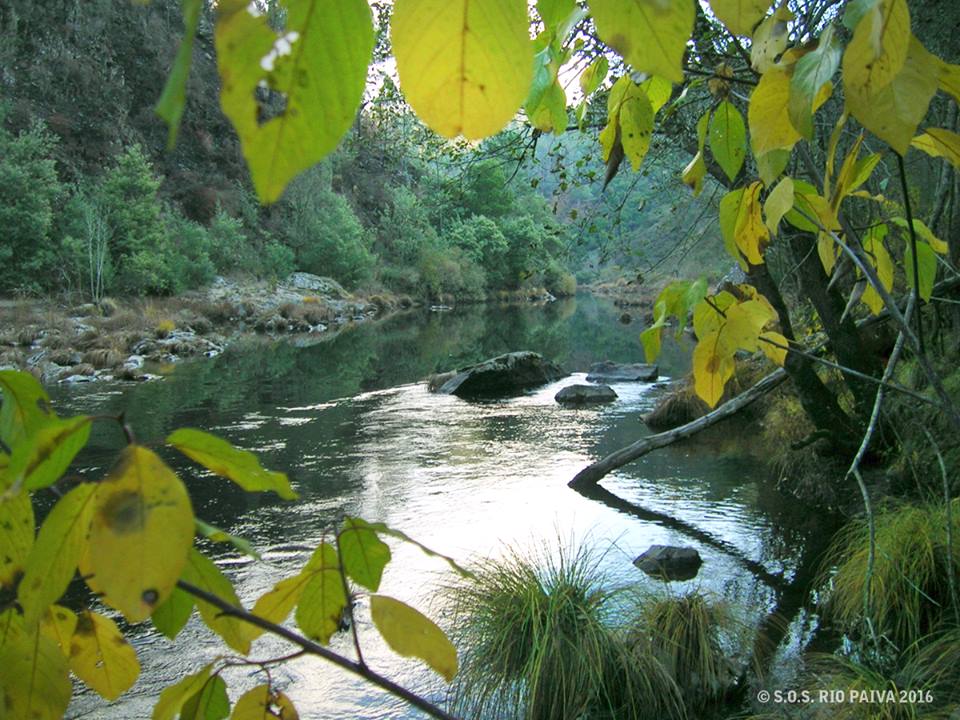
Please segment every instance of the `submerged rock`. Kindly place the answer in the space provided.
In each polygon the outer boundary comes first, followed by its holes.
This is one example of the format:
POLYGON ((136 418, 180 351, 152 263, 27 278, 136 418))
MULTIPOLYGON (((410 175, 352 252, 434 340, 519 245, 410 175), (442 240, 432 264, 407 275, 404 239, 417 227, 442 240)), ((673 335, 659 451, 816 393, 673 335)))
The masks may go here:
POLYGON ((496 397, 509 396, 562 378, 567 375, 560 367, 535 352, 514 352, 505 354, 459 370, 451 377, 440 384, 434 381, 432 385, 436 386, 435 392, 456 395, 463 398, 496 397))
POLYGON ((683 581, 694 578, 698 573, 702 560, 697 550, 691 547, 653 545, 634 560, 634 565, 651 577, 669 580, 683 581))
POLYGON ((659 374, 658 366, 647 364, 620 364, 607 361, 592 365, 586 379, 590 382, 599 383, 622 382, 650 382, 656 380, 659 374))
POLYGON ((617 393, 607 385, 601 384, 588 385, 584 384, 566 386, 555 395, 555 400, 559 403, 566 405, 574 405, 608 403, 615 401, 618 397, 617 393))

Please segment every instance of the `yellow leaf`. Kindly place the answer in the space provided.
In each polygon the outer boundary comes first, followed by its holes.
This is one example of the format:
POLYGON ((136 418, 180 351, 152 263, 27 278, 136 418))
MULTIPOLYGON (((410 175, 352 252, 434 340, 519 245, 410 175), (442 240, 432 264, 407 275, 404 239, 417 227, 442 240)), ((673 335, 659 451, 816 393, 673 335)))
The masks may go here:
POLYGON ((847 107, 852 115, 865 127, 887 143, 901 155, 905 154, 918 125, 925 116, 930 102, 937 88, 936 58, 926 51, 916 38, 911 37, 906 61, 891 82, 878 90, 865 83, 854 74, 850 75, 844 66, 844 85, 847 107))
MULTIPOLYGON (((887 233, 887 227, 884 223, 873 227, 866 233, 863 239, 863 247, 867 259, 874 268, 882 286, 888 291, 892 290, 894 279, 894 266, 891 258, 884 244, 883 239, 887 233)), ((868 284, 861 296, 861 300, 875 316, 885 308, 883 301, 872 285, 868 284)))
POLYGON ((18 588, 18 598, 28 625, 32 625, 43 613, 46 607, 61 597, 73 577, 85 544, 91 516, 96 485, 84 482, 73 489, 59 500, 42 524, 36 541, 30 554, 25 573, 18 588))
POLYGON ((728 354, 726 349, 720 341, 720 334, 716 331, 700 339, 693 352, 692 360, 694 376, 694 387, 696 394, 713 409, 722 397, 725 384, 733 374, 734 368, 734 361, 732 353, 728 354))
POLYGON ((33 509, 29 495, 22 491, 16 494, 0 493, 0 549, 0 586, 5 590, 12 590, 24 571, 34 543, 35 523, 33 509))
POLYGON ((682 182, 692 189, 694 197, 698 196, 702 192, 703 180, 707 170, 702 151, 698 151, 694 157, 684 169, 681 175, 682 182))
POLYGON ((868 156, 862 160, 858 159, 859 152, 863 141, 862 132, 848 153, 837 176, 832 198, 831 199, 831 207, 834 212, 838 212, 842 200, 866 181, 879 161, 881 156, 877 153, 868 156))
POLYGON ((734 35, 750 36, 758 22, 763 18, 770 6, 770 0, 710 0, 710 5, 714 13, 734 35))
MULTIPOLYGON (((916 235, 925 240, 936 253, 946 255, 949 250, 948 244, 936 236, 924 222, 918 218, 914 218, 913 224, 916 235)), ((893 217, 890 221, 906 230, 908 226, 906 220, 900 217, 893 217)))
MULTIPOLYGON (((188 561, 183 574, 184 580, 234 606, 240 606, 241 604, 231 583, 220 571, 214 562, 194 548, 189 548, 188 561)), ((219 608, 196 597, 196 605, 205 624, 222 638, 228 646, 245 655, 249 653, 251 641, 246 623, 234 617, 224 615, 219 608)))
POLYGON ((827 233, 819 232, 817 236, 817 251, 822 264, 827 275, 830 276, 834 268, 839 257, 840 249, 831 236, 827 233))
POLYGON ((759 300, 748 300, 729 307, 726 311, 725 321, 721 329, 721 343, 732 352, 741 349, 752 352, 757 349, 758 337, 765 326, 777 319, 776 314, 768 304, 759 300))
POLYGON ((755 157, 774 150, 791 148, 802 138, 790 121, 788 106, 790 95, 790 79, 785 72, 777 68, 773 68, 765 72, 751 95, 748 112, 748 120, 751 136, 751 146, 755 157))
POLYGON ((287 696, 278 691, 272 691, 269 685, 260 685, 248 691, 238 699, 230 716, 231 720, 267 720, 275 718, 279 720, 298 720, 298 715, 293 704, 287 696))
POLYGON ((779 150, 773 150, 758 156, 755 155, 755 160, 760 178, 766 187, 771 186, 775 180, 783 174, 789 162, 791 155, 791 150, 777 149, 779 150))
POLYGON ((719 330, 725 321, 725 311, 737 302, 737 298, 732 293, 725 291, 721 292, 700 303, 694 308, 693 317, 693 325, 696 337, 701 339, 719 330))
POLYGON ((185 566, 194 533, 194 519, 189 497, 182 482, 150 449, 132 444, 125 448, 117 465, 97 487, 87 546, 78 566, 92 591, 101 595, 104 602, 120 611, 129 623, 144 621, 171 593, 185 566))
POLYGON ((953 97, 956 102, 960 103, 960 65, 947 63, 941 60, 939 62, 939 88, 953 97))
POLYGON ((928 128, 926 132, 912 139, 911 145, 934 157, 942 157, 956 167, 960 169, 960 134, 941 128, 928 128))
POLYGON ((694 26, 695 12, 693 0, 589 0, 589 7, 601 40, 621 55, 636 71, 662 77, 677 84, 683 80, 682 58, 694 26))
POLYGON ((774 13, 764 19, 753 34, 750 51, 752 67, 758 72, 763 73, 773 66, 776 59, 786 48, 788 41, 788 23, 795 18, 787 4, 787 0, 782 0, 774 13))
POLYGON ((621 133, 621 139, 625 155, 629 158, 633 171, 638 171, 649 148, 654 120, 654 113, 648 96, 638 86, 633 85, 624 98, 619 113, 621 133))
POLYGON ((79 416, 62 420, 51 420, 20 444, 14 447, 7 473, 10 482, 20 484, 30 490, 37 490, 48 486, 59 480, 78 452, 85 445, 90 433, 91 418, 86 416, 79 416))
POLYGON ((734 233, 734 237, 737 247, 750 264, 758 265, 764 262, 761 250, 770 242, 770 234, 763 222, 759 197, 762 187, 760 181, 754 181, 744 192, 739 205, 734 233))
POLYGON ((526 5, 512 0, 490 0, 480 3, 463 0, 396 0, 391 18, 391 36, 401 88, 407 100, 422 120, 439 134, 450 138, 461 135, 469 139, 480 139, 498 132, 511 120, 528 95, 533 75, 533 47, 529 37, 526 5))
POLYGON ((661 77, 653 76, 642 82, 639 86, 647 96, 650 102, 654 116, 669 100, 672 93, 672 83, 668 80, 661 77))
POLYGON ((61 720, 68 706, 72 690, 66 658, 55 642, 40 631, 39 625, 28 631, 18 617, 9 617, 15 613, 9 609, 0 622, 0 627, 7 627, 0 642, 0 716, 14 720, 61 720))
POLYGON ((856 26, 852 38, 843 55, 843 74, 845 87, 854 86, 867 97, 873 97, 893 81, 903 68, 906 61, 911 37, 909 12, 906 0, 878 0, 865 13, 856 26))
POLYGON ((78 622, 78 618, 74 612, 59 605, 51 605, 40 620, 40 630, 43 635, 54 641, 65 655, 69 657, 72 638, 78 622))
POLYGON ((794 205, 794 186, 791 177, 784 177, 770 193, 764 203, 764 214, 766 218, 766 225, 771 234, 775 234, 782 218, 794 205))
POLYGON ((757 344, 766 357, 779 366, 783 366, 785 362, 787 354, 788 340, 780 333, 773 331, 765 331, 759 336, 760 342, 757 344))
MULTIPOLYGON (((304 588, 313 575, 307 572, 302 572, 295 576, 282 580, 275 585, 273 589, 260 597, 253 607, 252 613, 273 623, 280 624, 287 618, 300 599, 304 588)), ((257 626, 247 623, 244 628, 247 636, 251 641, 262 635, 265 630, 257 626)))
POLYGON ((730 256, 736 259, 745 272, 748 268, 746 261, 738 248, 735 238, 736 225, 744 189, 740 188, 727 193, 721 200, 719 206, 719 222, 725 248, 730 256))
POLYGON ((29 373, 11 370, 2 370, 0 374, 0 388, 3 394, 3 402, 0 406, 0 439, 10 449, 19 444, 21 440, 34 434, 42 427, 57 418, 50 405, 49 397, 37 380, 29 373))
POLYGON ((135 651, 120 632, 113 620, 91 611, 85 611, 79 617, 70 644, 70 668, 81 680, 107 700, 115 700, 134 683, 139 674, 140 668, 135 651))
POLYGON ((444 632, 420 612, 406 604, 390 597, 379 595, 370 595, 371 618, 390 648, 402 656, 420 658, 449 682, 453 681, 458 669, 458 662, 456 650, 444 632))

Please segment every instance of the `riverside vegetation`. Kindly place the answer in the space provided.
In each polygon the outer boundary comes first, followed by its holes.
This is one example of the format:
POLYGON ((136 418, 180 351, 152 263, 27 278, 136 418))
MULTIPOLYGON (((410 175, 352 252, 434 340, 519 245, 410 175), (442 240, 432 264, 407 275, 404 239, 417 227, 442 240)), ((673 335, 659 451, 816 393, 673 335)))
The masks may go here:
MULTIPOLYGON (((792 445, 816 456, 823 489, 860 500, 863 518, 838 536, 818 586, 824 618, 843 634, 842 650, 807 666, 810 686, 931 691, 928 704, 842 706, 852 716, 949 716, 960 704, 956 454, 958 450, 956 261, 960 253, 960 136, 956 131, 960 78, 952 23, 960 10, 892 0, 793 3, 668 0, 539 0, 532 26, 523 2, 398 0, 393 5, 321 0, 182 2, 183 42, 173 59, 149 42, 147 72, 173 65, 156 109, 169 125, 169 144, 233 164, 229 181, 212 188, 200 167, 177 167, 182 194, 165 207, 147 153, 132 142, 113 153, 114 134, 96 123, 95 79, 120 72, 116 56, 78 54, 108 35, 130 43, 178 20, 177 5, 156 0, 150 11, 105 2, 89 10, 21 2, 2 6, 4 83, 26 89, 6 115, 1 162, 7 291, 81 287, 96 300, 108 291, 168 293, 203 282, 229 266, 265 276, 319 268, 348 284, 376 281, 403 291, 470 296, 552 277, 569 290, 561 232, 542 195, 503 191, 507 170, 489 157, 514 151, 518 169, 545 133, 597 129, 605 184, 622 183, 624 161, 641 174, 656 133, 694 157, 679 173, 694 194, 722 193, 712 211, 725 248, 747 278, 712 290, 704 279, 672 282, 657 297, 643 343, 649 359, 657 356, 663 329, 694 327, 692 391, 711 409, 722 402, 743 353, 762 354, 777 370, 753 387, 766 390, 789 378, 790 394, 771 403, 793 403, 805 431, 792 445), (210 37, 220 78, 217 135, 190 124, 192 96, 216 86, 210 37), (367 102, 364 95, 370 60, 394 59, 399 88, 388 71, 367 102), (445 138, 492 139, 477 149, 444 143, 417 124, 411 113, 445 138), (882 500, 868 466, 895 470, 882 500), (261 210, 240 185, 238 143, 261 210), (27 75, 49 55, 68 71, 27 75), (46 104, 46 130, 30 116, 46 104), (578 78, 579 92, 567 96, 566 77, 578 78), (111 155, 113 171, 94 172, 111 155), (526 125, 510 122, 522 107, 526 125)), ((61 717, 70 698, 69 671, 109 700, 123 694, 138 674, 137 658, 112 619, 90 607, 75 612, 57 604, 77 570, 100 600, 134 623, 149 620, 174 637, 194 609, 234 652, 247 657, 252 639, 267 629, 442 718, 449 713, 367 668, 354 623, 355 660, 325 648, 358 592, 369 592, 375 627, 396 652, 423 660, 449 682, 457 675, 457 651, 442 630, 416 610, 377 592, 389 551, 380 536, 407 537, 388 527, 347 517, 298 574, 283 580, 248 612, 213 563, 194 548, 194 535, 249 546, 196 519, 181 480, 117 418, 57 418, 42 387, 26 375, 3 370, 0 421, 4 561, 0 683, 4 713, 13 717, 61 717), (76 482, 64 476, 94 422, 117 423, 130 442, 103 482, 76 482), (299 633, 281 624, 293 611, 299 633)), ((555 565, 514 557, 479 574, 453 567, 470 582, 456 591, 466 644, 461 708, 508 708, 523 717, 690 715, 741 704, 754 672, 719 660, 729 643, 722 608, 695 594, 644 603, 638 627, 628 631, 584 556, 572 550, 555 565), (573 635, 579 648, 555 641, 573 635)), ((245 489, 294 497, 284 475, 264 470, 254 457, 200 431, 180 429, 164 443, 245 489)), ((153 717, 225 718, 232 708, 216 663, 161 692, 153 717)), ((288 698, 271 685, 267 668, 284 657, 256 662, 268 682, 235 701, 232 717, 295 717, 288 698)), ((133 81, 104 107, 130 110, 147 86, 133 81)), ((832 705, 782 708, 799 717, 838 713, 832 705)), ((569 190, 571 170, 558 150, 559 193, 569 190)), ((600 472, 580 476, 580 488, 598 483, 600 472)))

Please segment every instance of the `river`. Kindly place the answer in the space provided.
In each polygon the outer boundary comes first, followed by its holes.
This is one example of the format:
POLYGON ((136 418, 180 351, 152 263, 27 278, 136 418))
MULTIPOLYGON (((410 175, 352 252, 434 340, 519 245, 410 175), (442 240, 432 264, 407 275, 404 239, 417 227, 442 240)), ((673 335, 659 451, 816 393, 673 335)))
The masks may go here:
MULTIPOLYGON (((620 400, 598 409, 564 409, 552 400, 560 386, 582 379, 588 364, 600 360, 642 362, 639 321, 619 322, 621 311, 605 300, 585 295, 541 306, 476 306, 444 313, 414 312, 358 325, 315 344, 257 340, 236 344, 218 358, 177 365, 165 379, 143 384, 96 384, 53 390, 54 404, 61 413, 118 413, 123 409, 140 442, 157 442, 177 426, 207 429, 259 454, 265 466, 287 472, 301 499, 293 504, 243 491, 169 456, 188 484, 198 517, 252 541, 265 558, 259 563, 219 545, 211 551, 248 606, 282 577, 292 574, 344 513, 386 523, 466 565, 518 549, 585 543, 602 555, 601 565, 616 579, 655 588, 657 584, 634 568, 631 560, 653 543, 694 545, 705 561, 697 579, 671 585, 672 592, 695 586, 727 599, 747 625, 760 621, 776 604, 777 594, 763 573, 801 582, 799 560, 822 535, 798 505, 777 494, 765 468, 717 434, 711 439, 662 448, 605 479, 602 485, 617 498, 678 519, 675 526, 628 513, 607 498, 587 499, 565 485, 583 465, 647 433, 639 418, 663 392, 663 384, 615 384, 620 400), (478 403, 427 393, 423 377, 511 350, 539 351, 575 374, 569 378, 512 400, 478 403)), ((129 630, 144 669, 136 685, 114 705, 79 687, 67 715, 76 718, 148 718, 159 690, 214 658, 222 647, 195 617, 174 643, 162 637, 147 623, 129 630)), ((315 659, 300 658, 273 671, 273 681, 293 699, 303 718, 403 718, 420 716, 403 703, 315 659)), ((394 555, 380 589, 422 609, 443 626, 445 615, 435 590, 450 578, 444 563, 404 544, 391 543, 394 555)), ((436 700, 443 699, 443 684, 416 662, 399 658, 375 637, 363 598, 356 612, 366 659, 370 666, 436 700)), ((103 474, 123 439, 114 425, 97 426, 79 465, 92 478, 103 474)), ((662 376, 673 379, 689 371, 689 347, 667 340, 660 363, 662 376)), ((263 680, 249 667, 225 671, 232 699, 263 680)), ((290 647, 268 637, 256 642, 251 656, 261 658, 284 654, 290 647)), ((810 623, 802 613, 791 633, 796 646, 810 623)), ((342 632, 331 641, 334 649, 350 654, 350 639, 342 632)))

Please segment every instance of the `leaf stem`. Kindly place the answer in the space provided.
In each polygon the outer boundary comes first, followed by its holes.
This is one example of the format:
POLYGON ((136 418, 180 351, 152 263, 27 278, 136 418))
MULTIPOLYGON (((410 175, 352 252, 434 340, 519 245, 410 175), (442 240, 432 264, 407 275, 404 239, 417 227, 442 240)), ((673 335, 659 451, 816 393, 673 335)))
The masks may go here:
POLYGON ((350 660, 311 640, 278 624, 273 623, 229 602, 186 581, 181 580, 176 584, 182 590, 218 608, 223 614, 235 617, 272 633, 302 648, 306 653, 318 656, 358 676, 400 698, 418 709, 439 720, 457 720, 457 718, 434 704, 382 675, 357 662, 350 660))

